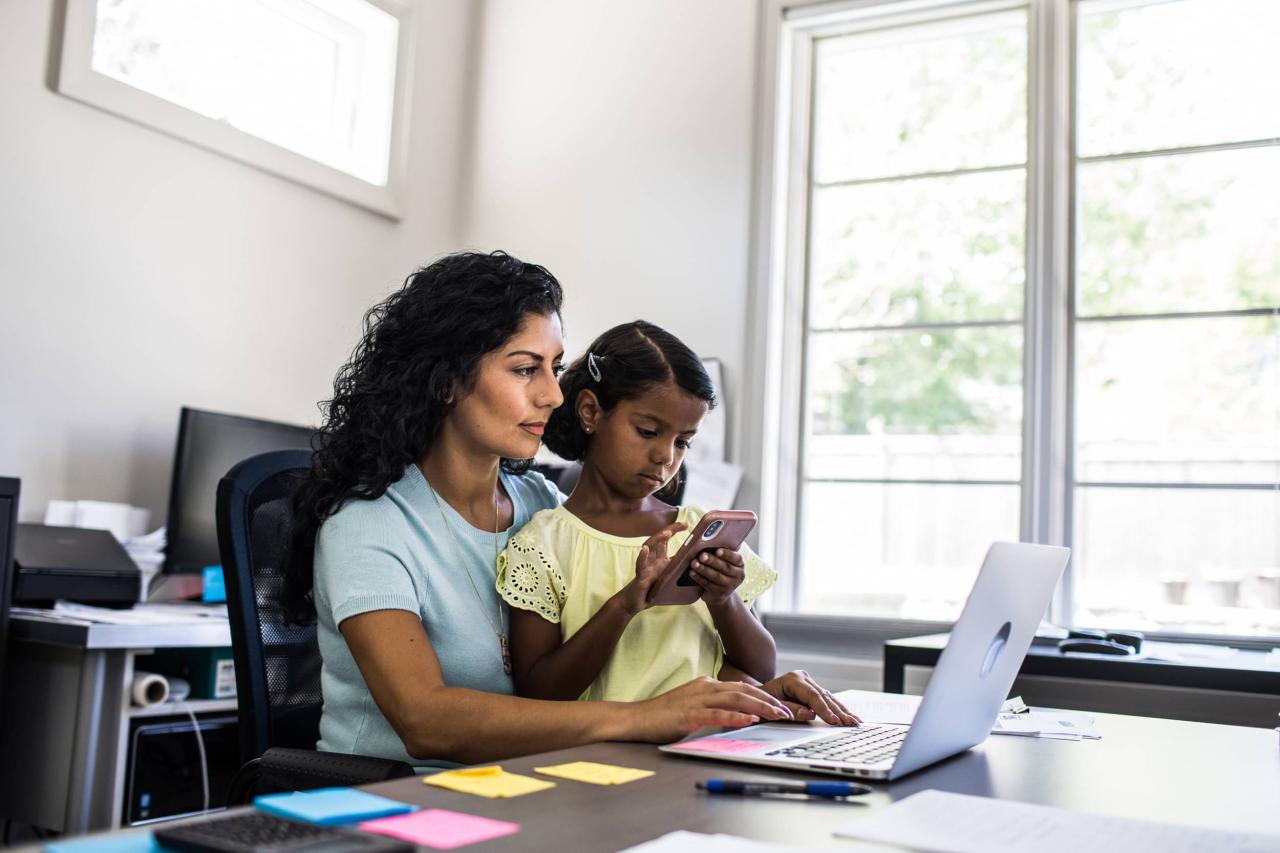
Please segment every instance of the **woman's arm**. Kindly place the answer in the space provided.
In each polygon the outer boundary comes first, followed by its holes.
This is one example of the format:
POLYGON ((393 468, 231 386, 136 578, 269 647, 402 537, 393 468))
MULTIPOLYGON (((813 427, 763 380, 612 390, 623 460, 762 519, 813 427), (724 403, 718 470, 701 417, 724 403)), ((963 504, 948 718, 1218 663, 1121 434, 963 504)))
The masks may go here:
POLYGON ((735 592, 745 578, 745 564, 740 552, 721 548, 701 554, 691 564, 690 575, 703 589, 702 598, 709 610, 724 646, 726 663, 761 683, 770 681, 774 677, 776 664, 776 649, 773 639, 735 592))
POLYGON ((741 726, 760 720, 791 719, 787 706, 760 688, 702 678, 648 701, 636 703, 590 702, 555 702, 520 698, 445 685, 437 656, 418 616, 405 610, 381 610, 350 617, 338 626, 376 703, 413 758, 475 763, 611 740, 671 742, 704 725, 741 726))

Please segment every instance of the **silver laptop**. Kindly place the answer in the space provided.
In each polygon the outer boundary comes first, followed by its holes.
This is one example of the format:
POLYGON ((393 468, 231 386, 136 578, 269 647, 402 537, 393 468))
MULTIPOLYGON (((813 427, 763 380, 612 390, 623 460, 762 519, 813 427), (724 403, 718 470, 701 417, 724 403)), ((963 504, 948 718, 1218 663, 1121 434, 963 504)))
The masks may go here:
POLYGON ((835 728, 824 725, 761 724, 661 747, 662 751, 675 755, 785 768, 877 780, 893 780, 984 742, 1008 694, 1071 552, 1068 548, 999 541, 991 546, 962 612, 939 659, 911 725, 866 724, 852 728, 835 728))

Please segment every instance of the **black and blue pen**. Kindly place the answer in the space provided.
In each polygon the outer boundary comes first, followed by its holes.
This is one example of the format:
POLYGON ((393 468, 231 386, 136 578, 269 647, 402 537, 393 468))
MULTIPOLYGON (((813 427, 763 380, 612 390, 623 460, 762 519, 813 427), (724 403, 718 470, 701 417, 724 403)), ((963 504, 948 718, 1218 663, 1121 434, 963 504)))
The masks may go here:
POLYGON ((865 786, 841 781, 805 782, 801 783, 762 783, 712 779, 695 783, 697 788, 711 794, 763 795, 776 794, 796 794, 827 798, 839 798, 869 794, 873 790, 865 786))

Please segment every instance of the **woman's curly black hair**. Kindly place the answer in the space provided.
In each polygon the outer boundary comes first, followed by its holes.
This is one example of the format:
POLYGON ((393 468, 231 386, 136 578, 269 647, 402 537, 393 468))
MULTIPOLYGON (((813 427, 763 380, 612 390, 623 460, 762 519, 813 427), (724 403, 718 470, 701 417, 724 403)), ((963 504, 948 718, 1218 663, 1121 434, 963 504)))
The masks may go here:
POLYGON ((713 408, 716 403, 714 384, 698 356, 673 334, 647 321, 638 320, 617 326, 601 334, 562 374, 559 381, 565 402, 553 412, 545 428, 543 442, 554 454, 571 461, 580 461, 585 457, 588 440, 576 413, 576 400, 583 390, 593 391, 605 412, 613 410, 620 401, 637 398, 655 386, 670 382, 713 408))
MULTIPOLYGON (((402 476, 407 466, 424 456, 453 405, 451 395, 471 386, 479 360, 515 335, 528 315, 559 316, 563 297, 560 284, 548 270, 502 252, 450 254, 408 276, 403 286, 365 314, 363 336, 335 378, 333 397, 321 404, 325 420, 318 434, 310 472, 295 494, 293 540, 285 570, 282 604, 287 620, 304 625, 315 619, 313 559, 316 536, 322 523, 349 499, 377 499, 402 476)), ((502 468, 513 473, 526 472, 532 460, 502 460, 502 468)))

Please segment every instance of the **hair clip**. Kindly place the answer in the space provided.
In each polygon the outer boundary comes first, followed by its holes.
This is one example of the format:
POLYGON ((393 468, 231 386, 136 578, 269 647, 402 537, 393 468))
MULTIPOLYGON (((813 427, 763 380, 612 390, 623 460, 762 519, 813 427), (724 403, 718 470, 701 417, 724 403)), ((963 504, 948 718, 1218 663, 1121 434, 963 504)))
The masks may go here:
POLYGON ((598 361, 604 359, 598 359, 593 353, 589 352, 587 356, 587 370, 595 382, 602 382, 602 376, 598 361))

